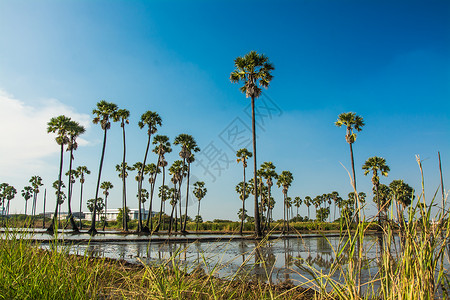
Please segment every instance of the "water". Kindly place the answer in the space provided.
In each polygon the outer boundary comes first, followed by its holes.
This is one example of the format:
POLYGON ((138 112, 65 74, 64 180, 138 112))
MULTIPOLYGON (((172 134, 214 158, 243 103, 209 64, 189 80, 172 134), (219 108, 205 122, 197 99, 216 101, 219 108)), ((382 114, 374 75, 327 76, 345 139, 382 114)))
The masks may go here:
MULTIPOLYGON (((256 278, 262 281, 276 283, 289 280, 295 284, 305 283, 313 278, 307 270, 309 265, 314 270, 328 274, 335 257, 341 239, 337 236, 330 236, 326 238, 318 235, 305 235, 293 238, 279 238, 263 242, 244 239, 240 240, 230 239, 234 236, 212 235, 206 237, 216 239, 215 241, 206 241, 186 242, 172 239, 168 241, 166 236, 161 236, 150 241, 135 240, 141 238, 134 236, 123 236, 123 240, 107 241, 112 236, 97 236, 88 243, 75 243, 70 246, 69 251, 74 254, 121 259, 134 263, 159 264, 169 261, 178 263, 189 272, 198 267, 204 269, 206 273, 214 272, 215 276, 227 278, 234 276, 243 276, 250 279, 256 278)), ((363 272, 363 280, 367 281, 376 272, 377 238, 373 236, 368 236, 363 244, 367 267, 363 272)), ((48 249, 52 244, 45 243, 41 246, 48 249)), ((338 281, 340 272, 331 277, 338 281)), ((205 236, 198 236, 198 238, 205 238, 205 236)))

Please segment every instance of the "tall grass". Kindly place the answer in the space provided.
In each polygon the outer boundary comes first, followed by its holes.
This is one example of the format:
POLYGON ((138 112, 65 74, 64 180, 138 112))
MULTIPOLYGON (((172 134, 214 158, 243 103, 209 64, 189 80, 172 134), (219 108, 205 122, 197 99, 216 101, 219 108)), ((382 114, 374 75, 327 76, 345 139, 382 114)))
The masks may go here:
POLYGON ((435 206, 437 190, 429 206, 425 205, 425 193, 424 180, 420 158, 417 157, 422 180, 422 189, 416 196, 417 201, 415 205, 409 207, 406 218, 395 219, 392 209, 390 215, 393 222, 383 226, 382 231, 378 238, 380 242, 368 246, 373 248, 379 243, 379 251, 375 261, 370 261, 367 257, 364 247, 358 248, 358 240, 363 246, 364 237, 367 233, 368 227, 360 224, 355 232, 343 231, 338 248, 329 243, 334 252, 335 260, 328 273, 324 273, 309 265, 303 264, 299 267, 313 277, 310 281, 323 297, 337 299, 422 299, 449 298, 449 284, 450 276, 448 268, 450 263, 449 259, 450 223, 448 219, 448 213, 445 209, 446 199, 443 200, 444 206, 434 213, 437 219, 433 221, 431 208, 435 206), (376 264, 378 271, 363 282, 360 281, 361 270, 368 272, 370 264, 376 264))
POLYGON ((0 299, 88 299, 95 298, 98 288, 95 278, 101 269, 102 265, 101 261, 94 262, 85 257, 67 256, 67 248, 61 248, 50 251, 45 251, 40 249, 30 241, 21 238, 21 234, 16 232, 6 231, 0 242, 0 299))

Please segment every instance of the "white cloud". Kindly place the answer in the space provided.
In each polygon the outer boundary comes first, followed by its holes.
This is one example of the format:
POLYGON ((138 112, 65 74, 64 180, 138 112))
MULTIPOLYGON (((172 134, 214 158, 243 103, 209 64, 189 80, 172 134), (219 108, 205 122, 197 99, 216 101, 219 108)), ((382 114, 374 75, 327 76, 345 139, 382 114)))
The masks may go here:
MULTIPOLYGON (((31 106, 9 94, 0 89, 0 111, 2 115, 0 119, 0 173, 3 176, 16 176, 27 170, 33 169, 37 170, 46 167, 42 159, 51 155, 60 150, 54 139, 55 135, 47 133, 47 123, 53 117, 61 115, 66 115, 77 121, 87 128, 90 124, 90 115, 77 113, 73 108, 66 105, 55 99, 49 99, 41 101, 38 106, 31 106)), ((78 139, 79 145, 84 145, 88 144, 87 140, 78 139)))

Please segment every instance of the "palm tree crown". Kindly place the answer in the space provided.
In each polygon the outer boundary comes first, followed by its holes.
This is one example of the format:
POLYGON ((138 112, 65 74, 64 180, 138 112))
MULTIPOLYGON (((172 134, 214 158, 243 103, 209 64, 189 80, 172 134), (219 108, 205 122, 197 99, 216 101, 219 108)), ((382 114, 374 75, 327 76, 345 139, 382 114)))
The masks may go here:
POLYGON ((230 75, 231 82, 236 83, 240 81, 244 81, 244 85, 240 89, 247 97, 258 98, 260 95, 262 90, 257 83, 262 87, 267 88, 273 77, 270 72, 275 69, 274 68, 273 64, 269 62, 268 58, 263 54, 259 54, 255 51, 252 51, 242 57, 236 57, 234 64, 236 68, 230 75))
POLYGON ((380 157, 375 156, 367 159, 362 168, 365 172, 364 171, 364 175, 366 175, 372 170, 373 174, 372 181, 375 186, 379 183, 378 171, 384 176, 388 176, 388 172, 391 170, 387 164, 385 159, 380 157))
POLYGON ((338 120, 334 123, 338 127, 345 126, 347 131, 346 132, 346 141, 350 144, 354 143, 356 139, 356 133, 353 131, 355 130, 359 132, 361 131, 363 126, 365 125, 362 117, 358 115, 357 115, 353 112, 349 112, 345 113, 341 113, 338 117, 338 120))

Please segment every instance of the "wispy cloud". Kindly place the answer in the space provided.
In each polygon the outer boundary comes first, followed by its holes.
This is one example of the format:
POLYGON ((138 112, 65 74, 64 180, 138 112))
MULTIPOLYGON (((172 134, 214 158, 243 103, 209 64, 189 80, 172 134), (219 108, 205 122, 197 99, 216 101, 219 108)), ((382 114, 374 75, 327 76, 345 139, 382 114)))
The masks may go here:
MULTIPOLYGON (((0 110, 2 113, 0 120, 0 173, 3 176, 19 176, 25 172, 32 169, 37 171, 46 167, 43 159, 53 154, 59 150, 54 139, 54 135, 47 134, 47 123, 53 117, 64 114, 79 122, 87 128, 90 123, 90 117, 86 114, 77 113, 72 107, 66 105, 55 99, 50 99, 42 100, 37 106, 31 106, 0 89, 0 110)), ((88 141, 80 139, 78 141, 80 145, 87 145, 88 141)))

